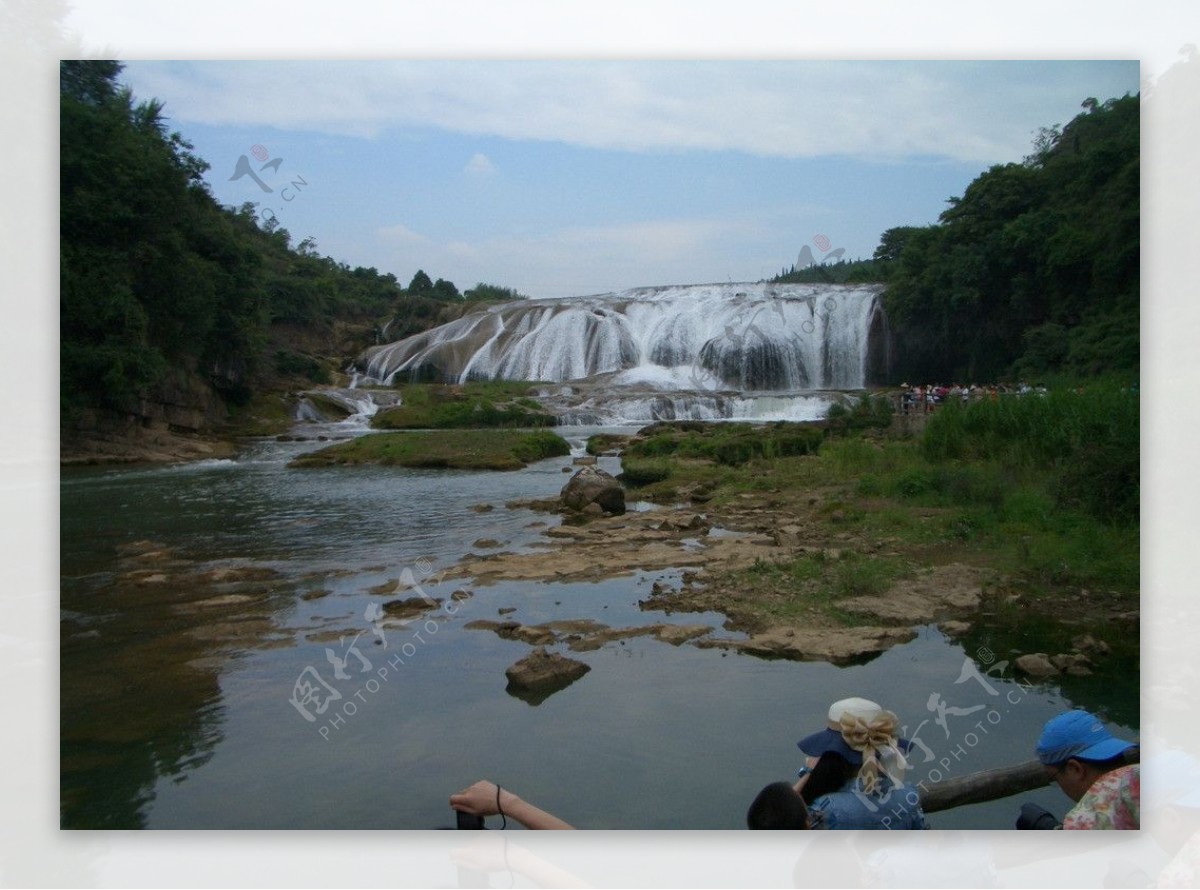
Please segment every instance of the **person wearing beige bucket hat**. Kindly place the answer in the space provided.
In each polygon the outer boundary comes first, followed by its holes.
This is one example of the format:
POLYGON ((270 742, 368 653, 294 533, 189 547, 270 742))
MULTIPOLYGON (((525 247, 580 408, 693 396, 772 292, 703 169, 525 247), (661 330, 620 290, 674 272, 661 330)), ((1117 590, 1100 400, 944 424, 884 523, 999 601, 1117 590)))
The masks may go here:
POLYGON ((809 757, 794 787, 808 805, 812 827, 828 829, 871 829, 888 830, 923 829, 927 827, 917 790, 903 781, 908 765, 905 755, 912 744, 899 736, 899 717, 872 701, 856 697, 835 701, 828 711, 826 727, 802 739, 797 745, 809 757))

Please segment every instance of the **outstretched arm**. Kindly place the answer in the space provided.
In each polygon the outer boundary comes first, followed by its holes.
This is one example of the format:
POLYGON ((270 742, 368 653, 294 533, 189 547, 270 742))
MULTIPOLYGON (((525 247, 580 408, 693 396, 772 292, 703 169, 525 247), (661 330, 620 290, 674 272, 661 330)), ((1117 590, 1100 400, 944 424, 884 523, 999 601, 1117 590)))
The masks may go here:
POLYGON ((510 791, 501 789, 492 782, 482 780, 450 797, 450 804, 452 808, 476 815, 485 816, 503 814, 516 820, 527 828, 533 830, 569 830, 573 827, 561 819, 526 802, 510 791))

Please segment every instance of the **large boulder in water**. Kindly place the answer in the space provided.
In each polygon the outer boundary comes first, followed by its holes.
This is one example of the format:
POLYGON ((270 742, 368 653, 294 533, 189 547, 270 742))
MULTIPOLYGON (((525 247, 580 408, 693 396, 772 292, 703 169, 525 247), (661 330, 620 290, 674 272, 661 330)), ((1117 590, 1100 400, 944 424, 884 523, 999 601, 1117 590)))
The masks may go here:
POLYGON ((505 672, 508 680, 507 692, 531 705, 539 704, 551 695, 569 686, 590 670, 590 665, 553 653, 548 653, 544 647, 538 647, 529 655, 509 667, 505 672))
POLYGON ((585 512, 591 504, 595 504, 605 513, 615 515, 625 514, 626 510, 624 489, 612 475, 594 466, 584 466, 574 475, 562 489, 560 496, 564 507, 579 512, 585 512))

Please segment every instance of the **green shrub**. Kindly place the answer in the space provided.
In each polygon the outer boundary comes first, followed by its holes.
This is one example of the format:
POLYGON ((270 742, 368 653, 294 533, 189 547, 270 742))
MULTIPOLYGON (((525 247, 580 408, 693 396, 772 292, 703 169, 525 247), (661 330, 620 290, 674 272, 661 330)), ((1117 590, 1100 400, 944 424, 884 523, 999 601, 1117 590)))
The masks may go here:
POLYGON ((904 498, 916 498, 937 491, 937 482, 932 468, 914 468, 903 473, 895 482, 896 491, 904 498))
POLYGON ((863 393, 856 403, 848 407, 841 403, 832 404, 826 415, 827 427, 832 433, 842 433, 870 428, 887 428, 892 423, 893 407, 890 399, 884 396, 873 396, 863 393))
POLYGON ((641 457, 655 457, 673 454, 679 449, 679 440, 677 436, 670 433, 663 433, 633 444, 628 449, 629 454, 641 457))
POLYGON ((597 456, 609 451, 628 440, 628 436, 616 434, 609 434, 599 433, 593 435, 588 438, 586 446, 586 452, 590 455, 597 456))
POLYGON ((954 460, 991 460, 1006 468, 1054 473, 1053 492, 1059 505, 1080 509, 1107 522, 1136 522, 1140 496, 1140 408, 1137 394, 1109 384, 1078 392, 1069 389, 1044 395, 1006 396, 999 399, 974 402, 965 408, 951 402, 942 408, 927 423, 920 446, 926 459, 936 463, 954 460))
POLYGON ((659 459, 633 459, 623 461, 619 480, 622 484, 632 487, 639 487, 666 480, 671 476, 671 466, 667 460, 659 459))
POLYGON ((570 455, 570 445, 561 437, 554 433, 544 430, 529 433, 519 439, 512 449, 512 453, 525 464, 551 457, 570 455))
POLYGON ((327 368, 311 357, 297 353, 280 350, 275 354, 275 366, 278 373, 285 375, 295 375, 302 376, 315 383, 328 384, 333 381, 327 368))

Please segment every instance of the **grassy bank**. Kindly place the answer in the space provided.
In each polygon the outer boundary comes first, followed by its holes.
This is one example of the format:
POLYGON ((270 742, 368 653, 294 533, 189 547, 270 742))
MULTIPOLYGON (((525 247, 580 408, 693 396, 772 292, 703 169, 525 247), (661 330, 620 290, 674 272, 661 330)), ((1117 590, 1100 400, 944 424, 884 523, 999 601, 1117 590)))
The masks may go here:
POLYGON ((448 430, 436 432, 381 433, 363 436, 296 458, 289 467, 316 467, 363 464, 392 465, 416 468, 505 470, 519 469, 540 459, 570 454, 569 444, 560 437, 548 431, 488 430, 448 430))
POLYGON ((542 406, 528 395, 533 383, 516 381, 478 381, 459 385, 445 384, 412 384, 399 387, 402 404, 378 412, 372 419, 372 426, 377 429, 394 430, 488 428, 530 428, 555 426, 554 416, 542 410, 542 406))
POLYGON ((835 623, 854 623, 837 606, 846 597, 884 593, 892 583, 929 568, 957 563, 983 570, 997 599, 1014 598, 1063 617, 1135 610, 1139 594, 1139 463, 1137 395, 1114 387, 939 408, 919 438, 898 438, 872 431, 866 436, 775 423, 757 429, 691 424, 650 428, 625 449, 623 481, 639 498, 667 503, 689 500, 727 523, 787 537, 796 545, 793 559, 730 571, 712 581, 743 608, 785 621, 814 608, 835 623))

